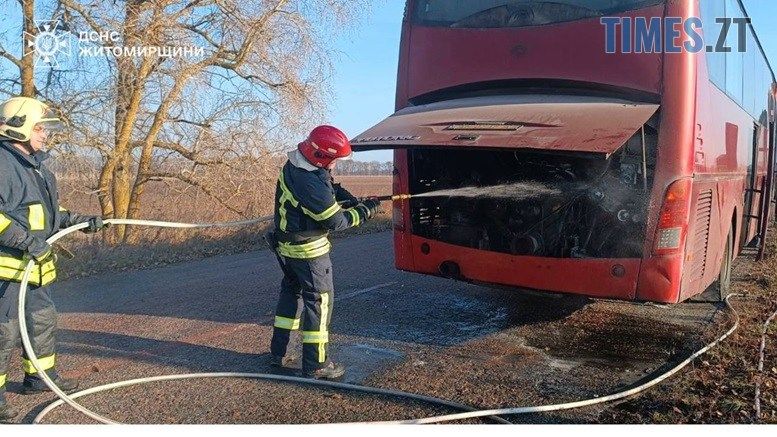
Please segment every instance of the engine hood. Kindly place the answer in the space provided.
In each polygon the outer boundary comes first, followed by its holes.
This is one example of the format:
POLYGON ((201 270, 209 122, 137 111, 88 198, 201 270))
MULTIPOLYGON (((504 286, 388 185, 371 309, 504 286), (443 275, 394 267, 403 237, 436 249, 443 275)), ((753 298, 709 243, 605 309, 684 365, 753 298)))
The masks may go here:
POLYGON ((563 95, 517 95, 480 97, 450 100, 404 108, 352 140, 354 151, 416 147, 445 147, 539 149, 551 151, 584 152, 611 154, 628 141, 659 108, 658 104, 634 102, 610 98, 563 95))

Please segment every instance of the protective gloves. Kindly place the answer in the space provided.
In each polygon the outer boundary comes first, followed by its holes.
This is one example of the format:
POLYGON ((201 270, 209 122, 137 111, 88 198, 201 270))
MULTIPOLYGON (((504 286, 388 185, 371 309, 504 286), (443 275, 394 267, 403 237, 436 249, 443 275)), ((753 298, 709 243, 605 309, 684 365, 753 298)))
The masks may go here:
POLYGON ((365 199, 362 203, 368 210, 368 218, 373 218, 378 212, 380 207, 381 201, 374 197, 365 199))
POLYGON ((90 225, 86 228, 82 229, 82 232, 88 234, 95 233, 110 225, 104 223, 102 218, 98 216, 93 216, 81 223, 87 223, 90 225))

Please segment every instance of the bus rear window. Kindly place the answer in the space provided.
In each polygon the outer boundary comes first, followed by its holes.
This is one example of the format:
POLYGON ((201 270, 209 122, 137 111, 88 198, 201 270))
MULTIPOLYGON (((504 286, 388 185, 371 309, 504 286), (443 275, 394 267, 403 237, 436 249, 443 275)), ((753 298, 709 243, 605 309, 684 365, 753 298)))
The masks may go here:
POLYGON ((422 25, 461 28, 500 28, 536 26, 611 15, 663 3, 665 0, 562 0, 548 1, 526 0, 417 0, 414 12, 414 23, 422 25))

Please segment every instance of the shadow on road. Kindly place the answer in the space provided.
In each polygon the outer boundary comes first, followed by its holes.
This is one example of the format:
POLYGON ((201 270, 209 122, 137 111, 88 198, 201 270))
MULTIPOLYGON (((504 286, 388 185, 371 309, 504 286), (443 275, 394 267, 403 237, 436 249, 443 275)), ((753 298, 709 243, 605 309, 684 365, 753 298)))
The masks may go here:
MULTIPOLYGON (((102 358, 121 359, 130 362, 142 362, 167 366, 177 366, 193 372, 267 372, 271 370, 268 352, 259 350, 259 345, 256 353, 243 353, 221 348, 170 340, 159 340, 127 335, 62 329, 59 334, 60 341, 59 348, 62 353, 102 358)), ((102 371, 96 364, 90 371, 97 372, 102 371)))

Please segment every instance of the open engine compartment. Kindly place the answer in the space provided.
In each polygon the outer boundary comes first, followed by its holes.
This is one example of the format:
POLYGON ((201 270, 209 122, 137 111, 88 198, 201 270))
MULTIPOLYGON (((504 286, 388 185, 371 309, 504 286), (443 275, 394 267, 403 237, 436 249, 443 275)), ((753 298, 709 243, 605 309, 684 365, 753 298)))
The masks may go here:
POLYGON ((525 149, 474 149, 425 147, 408 150, 410 190, 414 195, 442 190, 454 190, 469 187, 488 187, 509 184, 546 187, 554 194, 543 193, 527 198, 492 197, 487 194, 468 197, 452 196, 414 197, 410 202, 412 233, 418 236, 470 248, 519 255, 560 258, 642 258, 649 195, 653 182, 657 149, 656 116, 610 156, 592 153, 549 152, 525 149))

